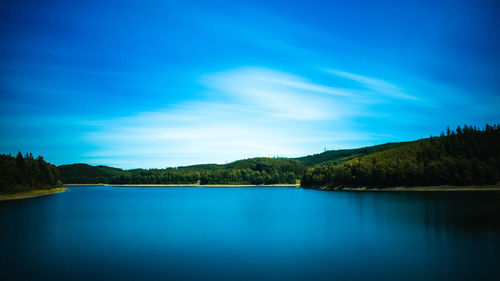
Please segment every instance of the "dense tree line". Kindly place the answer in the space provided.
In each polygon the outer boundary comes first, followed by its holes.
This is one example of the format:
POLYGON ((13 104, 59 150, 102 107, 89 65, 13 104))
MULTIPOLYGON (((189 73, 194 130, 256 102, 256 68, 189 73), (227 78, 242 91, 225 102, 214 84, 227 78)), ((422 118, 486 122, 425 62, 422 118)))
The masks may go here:
POLYGON ((39 156, 35 159, 31 153, 27 153, 24 157, 20 151, 16 157, 2 154, 0 156, 0 193, 7 193, 27 191, 38 189, 47 189, 62 186, 61 178, 58 169, 53 165, 46 162, 42 156, 39 156))
POLYGON ((483 129, 465 125, 454 130, 448 130, 437 137, 431 137, 399 147, 379 152, 362 157, 337 165, 320 166, 308 169, 303 176, 301 184, 305 187, 359 187, 363 186, 372 187, 443 185, 472 185, 493 184, 500 181, 500 125, 487 126, 483 129))
POLYGON ((116 184, 203 184, 274 184, 295 183, 298 176, 292 172, 278 172, 276 169, 270 172, 262 171, 257 171, 249 169, 223 169, 208 171, 196 172, 179 169, 169 168, 171 169, 155 169, 145 170, 141 172, 129 173, 116 177, 110 179, 109 183, 116 184))
POLYGON ((232 184, 295 184, 305 171, 306 167, 298 161, 289 159, 275 158, 253 158, 237 161, 223 165, 212 164, 188 166, 184 167, 160 169, 142 169, 124 170, 103 166, 92 166, 84 164, 63 165, 59 167, 65 183, 98 183, 121 184, 232 184))

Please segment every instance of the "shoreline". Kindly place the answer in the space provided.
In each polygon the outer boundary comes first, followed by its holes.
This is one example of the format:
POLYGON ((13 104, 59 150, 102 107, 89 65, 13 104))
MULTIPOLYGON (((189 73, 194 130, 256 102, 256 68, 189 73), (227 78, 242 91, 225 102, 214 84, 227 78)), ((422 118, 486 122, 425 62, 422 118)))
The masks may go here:
POLYGON ((223 184, 209 184, 205 185, 195 184, 105 184, 99 183, 101 184, 64 184, 69 187, 74 186, 105 186, 128 187, 227 187, 225 188, 234 187, 291 187, 315 190, 338 191, 377 192, 418 192, 425 191, 423 192, 438 191, 500 191, 500 185, 481 185, 459 186, 451 186, 447 185, 435 186, 396 187, 380 188, 356 187, 329 187, 325 186, 316 188, 305 188, 297 184, 275 184, 267 185, 223 184))
POLYGON ((379 188, 357 187, 333 187, 335 188, 325 186, 317 188, 306 188, 311 189, 331 191, 346 191, 369 192, 422 192, 445 191, 500 191, 500 185, 478 185, 460 186, 456 186, 443 185, 439 186, 423 186, 407 187, 401 186, 397 187, 379 188))
POLYGON ((24 192, 20 192, 9 194, 0 194, 0 201, 16 200, 23 199, 33 198, 38 197, 64 192, 70 189, 63 187, 56 187, 58 188, 45 189, 41 189, 24 192))
POLYGON ((128 187, 295 187, 299 188, 300 186, 296 184, 282 184, 260 185, 255 185, 247 184, 249 185, 241 184, 208 184, 204 185, 196 184, 105 184, 99 183, 101 184, 65 184, 65 186, 105 186, 128 187))

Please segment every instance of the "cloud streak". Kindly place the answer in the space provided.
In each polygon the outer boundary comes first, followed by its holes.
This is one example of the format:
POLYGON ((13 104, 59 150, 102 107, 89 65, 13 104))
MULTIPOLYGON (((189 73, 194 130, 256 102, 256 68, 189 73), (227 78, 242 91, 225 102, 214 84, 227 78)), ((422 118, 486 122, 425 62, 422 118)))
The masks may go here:
POLYGON ((270 115, 274 117, 301 120, 332 120, 349 114, 349 110, 342 106, 342 100, 338 99, 334 100, 330 97, 324 95, 331 95, 339 97, 352 97, 353 95, 347 91, 315 83, 310 82, 303 78, 298 76, 268 69, 247 67, 204 77, 202 81, 205 85, 213 90, 218 94, 233 100, 237 103, 250 106, 261 114, 270 115))
POLYGON ((360 83, 364 87, 373 91, 376 93, 396 98, 411 100, 418 100, 418 98, 414 96, 410 95, 406 93, 399 87, 391 83, 382 80, 353 73, 343 71, 335 70, 328 70, 327 72, 335 75, 339 77, 354 81, 360 83))

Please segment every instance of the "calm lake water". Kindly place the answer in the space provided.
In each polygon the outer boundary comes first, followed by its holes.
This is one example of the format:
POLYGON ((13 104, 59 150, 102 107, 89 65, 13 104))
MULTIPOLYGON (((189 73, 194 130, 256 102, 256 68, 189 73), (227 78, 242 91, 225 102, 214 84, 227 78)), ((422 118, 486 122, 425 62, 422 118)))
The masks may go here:
POLYGON ((238 188, 178 187, 120 187, 84 186, 72 187, 68 192, 32 199, 0 202, 0 280, 288 280, 500 280, 500 192, 339 192, 308 190, 283 187, 238 188))

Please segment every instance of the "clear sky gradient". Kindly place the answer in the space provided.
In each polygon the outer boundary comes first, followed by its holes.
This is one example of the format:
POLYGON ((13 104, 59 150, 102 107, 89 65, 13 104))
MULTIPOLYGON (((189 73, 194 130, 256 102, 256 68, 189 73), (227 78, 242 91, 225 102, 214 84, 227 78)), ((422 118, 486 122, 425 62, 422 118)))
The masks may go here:
POLYGON ((0 153, 33 152, 56 164, 84 162, 125 168, 178 166, 199 163, 223 163, 249 157, 268 156, 294 157, 317 153, 327 149, 351 148, 438 135, 444 129, 466 123, 479 126, 500 121, 500 5, 498 1, 240 1, 27 1, 0 1, 0 153))

